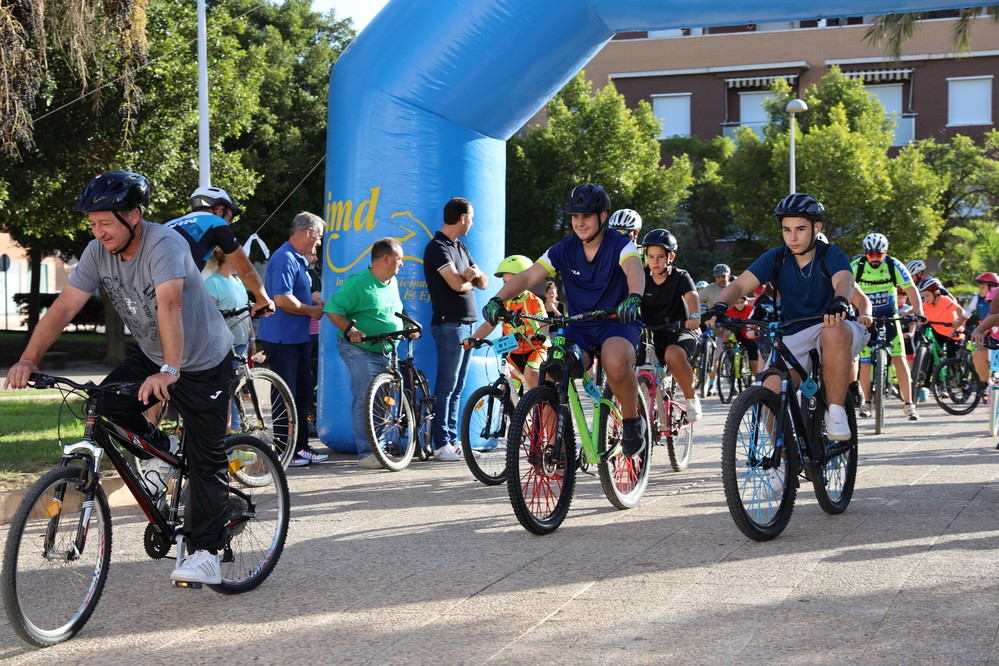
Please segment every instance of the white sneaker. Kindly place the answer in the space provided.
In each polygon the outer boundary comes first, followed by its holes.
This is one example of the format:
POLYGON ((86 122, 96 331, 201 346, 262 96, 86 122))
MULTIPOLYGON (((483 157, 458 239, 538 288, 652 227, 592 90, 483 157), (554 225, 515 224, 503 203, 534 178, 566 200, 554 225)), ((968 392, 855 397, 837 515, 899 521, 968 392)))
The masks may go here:
POLYGON ((197 550, 196 552, 186 557, 179 562, 171 574, 171 580, 188 583, 217 584, 222 582, 219 555, 210 553, 206 550, 197 550))
POLYGON ((831 405, 825 414, 825 425, 827 438, 832 441, 844 441, 851 439, 851 433, 845 411, 844 407, 839 405, 831 405))
POLYGON ((771 468, 766 470, 765 474, 766 482, 772 490, 778 493, 783 493, 784 487, 784 473, 782 469, 778 468, 771 468))
POLYGON ((437 449, 434 453, 435 460, 443 462, 454 462, 461 461, 462 457, 457 453, 452 445, 448 444, 437 449))
POLYGON ((903 410, 904 415, 908 418, 909 421, 918 421, 919 417, 914 404, 910 403, 904 405, 903 410))
POLYGON ((694 423, 702 418, 702 410, 699 398, 695 395, 694 397, 685 400, 686 417, 689 423, 694 423))
POLYGON ((367 469, 380 469, 383 467, 380 461, 372 454, 359 459, 357 463, 360 468, 367 469))
MULTIPOLYGON (((141 476, 144 487, 151 497, 155 497, 166 488, 167 483, 174 468, 171 464, 159 458, 155 458, 140 462, 141 476)), ((179 449, 179 438, 171 434, 170 439, 169 453, 174 456, 179 449)))

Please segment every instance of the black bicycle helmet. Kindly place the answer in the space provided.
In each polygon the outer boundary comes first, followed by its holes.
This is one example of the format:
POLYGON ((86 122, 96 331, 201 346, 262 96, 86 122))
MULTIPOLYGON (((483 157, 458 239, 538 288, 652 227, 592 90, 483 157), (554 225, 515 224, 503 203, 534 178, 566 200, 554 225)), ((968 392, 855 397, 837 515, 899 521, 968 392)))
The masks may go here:
POLYGON ((190 199, 191 209, 195 211, 201 208, 211 208, 217 205, 223 205, 232 210, 234 216, 241 214, 242 210, 234 200, 224 189, 216 187, 200 187, 193 192, 190 199))
POLYGON ((781 200, 774 209, 774 215, 779 221, 785 217, 801 217, 816 221, 821 221, 824 217, 825 208, 815 197, 802 193, 793 193, 781 200))
POLYGON ((150 185, 143 175, 131 172, 115 170, 96 176, 85 188, 75 206, 75 212, 108 211, 128 210, 148 206, 150 199, 150 185))
POLYGON ((676 252, 678 245, 677 239, 670 231, 663 229, 654 229, 646 234, 642 242, 642 246, 646 248, 651 245, 660 246, 664 248, 667 252, 676 252))
POLYGON ((587 214, 598 213, 611 210, 611 203, 609 197, 603 188, 599 185, 588 183, 574 188, 567 199, 566 208, 569 213, 583 213, 587 214))

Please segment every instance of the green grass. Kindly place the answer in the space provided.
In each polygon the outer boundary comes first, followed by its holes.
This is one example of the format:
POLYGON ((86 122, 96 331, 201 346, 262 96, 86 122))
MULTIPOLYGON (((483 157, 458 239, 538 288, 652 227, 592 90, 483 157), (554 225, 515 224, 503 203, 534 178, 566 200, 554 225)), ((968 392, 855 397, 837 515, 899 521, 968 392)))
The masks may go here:
MULTIPOLYGON (((11 480, 21 473, 32 473, 42 471, 54 466, 61 457, 62 445, 78 441, 84 432, 83 423, 70 413, 67 406, 58 400, 27 400, 5 399, 0 402, 0 480, 11 480), (59 438, 60 408, 62 412, 61 444, 59 438)), ((82 411, 82 403, 78 400, 69 403, 78 414, 82 411)))

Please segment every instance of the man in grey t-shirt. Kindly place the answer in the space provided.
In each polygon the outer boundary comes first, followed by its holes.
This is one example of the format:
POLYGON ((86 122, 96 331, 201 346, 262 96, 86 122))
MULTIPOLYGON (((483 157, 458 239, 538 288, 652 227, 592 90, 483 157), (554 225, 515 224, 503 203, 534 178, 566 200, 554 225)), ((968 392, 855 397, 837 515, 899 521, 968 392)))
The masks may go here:
POLYGON ((190 471, 188 554, 170 576, 176 582, 220 584, 221 571, 218 553, 223 547, 228 498, 225 452, 223 442, 229 408, 229 385, 233 375, 231 359, 232 335, 207 292, 185 240, 175 231, 143 220, 141 207, 149 204, 149 184, 141 174, 113 170, 91 180, 76 205, 76 212, 87 212, 94 239, 86 248, 69 282, 37 326, 19 362, 10 368, 5 385, 23 389, 41 358, 98 287, 103 287, 141 349, 109 374, 105 382, 141 382, 138 398, 107 393, 101 397, 101 413, 156 446, 163 455, 143 463, 143 486, 154 502, 163 496, 176 448, 176 438, 169 438, 142 415, 151 404, 170 399, 186 422, 187 444, 185 455, 190 471))

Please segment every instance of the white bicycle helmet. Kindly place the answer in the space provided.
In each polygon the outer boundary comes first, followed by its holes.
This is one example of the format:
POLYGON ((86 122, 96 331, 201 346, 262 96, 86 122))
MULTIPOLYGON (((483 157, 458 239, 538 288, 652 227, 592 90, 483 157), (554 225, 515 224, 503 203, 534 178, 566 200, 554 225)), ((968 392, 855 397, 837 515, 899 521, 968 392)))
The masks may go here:
POLYGON ((926 270, 926 264, 921 260, 913 260, 908 263, 906 267, 908 272, 912 275, 926 270))
POLYGON ((888 245, 888 240, 883 234, 877 233, 871 233, 864 238, 863 245, 864 251, 868 253, 887 253, 888 245))
POLYGON ((239 215, 242 211, 240 207, 224 189, 216 187, 200 187, 193 192, 190 199, 192 212, 202 208, 211 208, 217 205, 223 205, 231 209, 234 215, 239 215))
POLYGON ((631 209, 619 209, 613 213, 608 221, 608 227, 619 231, 626 234, 632 232, 640 231, 642 227, 642 219, 639 213, 631 209))

